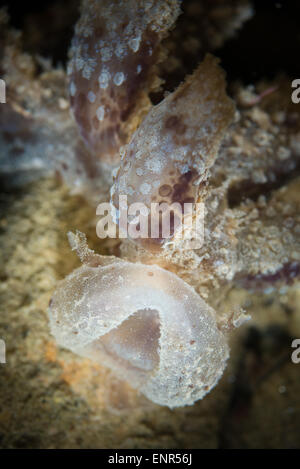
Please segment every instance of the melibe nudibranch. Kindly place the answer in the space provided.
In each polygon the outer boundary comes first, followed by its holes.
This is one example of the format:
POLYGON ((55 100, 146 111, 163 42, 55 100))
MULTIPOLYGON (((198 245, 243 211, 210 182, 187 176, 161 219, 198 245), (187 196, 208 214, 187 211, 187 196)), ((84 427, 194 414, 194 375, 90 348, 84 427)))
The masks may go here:
MULTIPOLYGON (((60 283, 53 296, 49 310, 51 330, 59 344, 110 368, 119 377, 127 381, 155 403, 172 407, 190 405, 202 398, 213 388, 223 374, 229 354, 228 331, 242 322, 246 318, 242 313, 229 317, 217 317, 216 313, 191 286, 174 272, 153 263, 151 254, 140 263, 107 256, 100 256, 88 249, 84 234, 68 235, 71 245, 77 252, 84 264, 60 283)), ((224 73, 215 58, 208 55, 192 76, 173 93, 152 109, 126 148, 112 194, 112 203, 120 193, 128 196, 130 204, 140 200, 147 208, 151 202, 164 200, 168 203, 178 202, 181 207, 184 203, 204 200, 209 169, 215 160, 224 132, 232 120, 234 112, 233 102, 226 96, 224 73)), ((146 239, 146 248, 153 248, 153 239, 146 239)))
MULTIPOLYGON (((125 380, 155 403, 172 407, 190 405, 202 398, 213 388, 223 374, 229 354, 228 331, 241 323, 244 318, 240 313, 235 317, 217 317, 216 313, 192 287, 175 273, 154 263, 151 255, 141 263, 108 256, 97 255, 87 247, 85 236, 79 233, 68 235, 72 248, 77 251, 83 265, 60 282, 52 298, 49 310, 51 331, 58 343, 76 353, 108 367, 121 379, 125 380)), ((227 95, 224 73, 213 56, 207 55, 204 61, 186 81, 158 105, 153 107, 122 152, 120 168, 111 192, 113 209, 118 213, 117 195, 127 196, 129 204, 140 202, 148 209, 153 202, 177 203, 180 208, 186 203, 204 202, 209 169, 215 161, 222 138, 234 115, 234 104, 227 95)), ((84 1, 82 18, 77 26, 74 53, 71 63, 71 100, 75 116, 87 145, 103 159, 113 160, 117 148, 128 140, 129 132, 134 129, 126 112, 127 85, 131 86, 135 79, 129 76, 133 68, 120 78, 113 55, 121 54, 119 64, 125 64, 131 56, 136 60, 150 56, 149 31, 147 26, 141 36, 141 45, 147 45, 148 55, 143 52, 133 55, 125 43, 112 43, 112 47, 101 46, 101 74, 96 60, 87 60, 96 35, 111 34, 99 24, 94 28, 100 8, 105 17, 112 8, 106 3, 84 1), (119 126, 116 112, 112 113, 109 103, 122 103, 125 119, 119 126), (97 6, 94 16, 90 14, 92 4, 97 6), (112 122, 118 124, 116 128, 108 130, 112 122)), ((163 3, 166 21, 155 27, 150 35, 156 46, 178 14, 178 2, 158 2, 159 9, 163 3)), ((146 248, 161 246, 170 239, 160 240, 160 231, 157 237, 144 239, 146 248)), ((146 18, 145 2, 141 2, 142 19, 146 18)), ((157 58, 147 63, 146 70, 150 71, 157 58)), ((177 237, 174 223, 169 238, 177 237)), ((145 74, 143 84, 144 89, 147 82, 145 74)), ((121 25, 116 21, 116 32, 121 25)), ((113 17, 118 19, 118 14, 114 11, 113 17)))
POLYGON ((69 240, 73 250, 76 250, 83 264, 59 283, 50 303, 49 312, 51 331, 59 344, 78 354, 110 368, 119 378, 127 381, 156 404, 172 407, 190 405, 202 398, 214 387, 222 375, 229 355, 227 336, 227 330, 241 322, 238 318, 225 322, 217 317, 215 311, 197 294, 193 288, 175 274, 155 265, 133 263, 111 256, 103 256, 96 254, 87 247, 85 235, 77 231, 76 235, 69 233, 69 240))

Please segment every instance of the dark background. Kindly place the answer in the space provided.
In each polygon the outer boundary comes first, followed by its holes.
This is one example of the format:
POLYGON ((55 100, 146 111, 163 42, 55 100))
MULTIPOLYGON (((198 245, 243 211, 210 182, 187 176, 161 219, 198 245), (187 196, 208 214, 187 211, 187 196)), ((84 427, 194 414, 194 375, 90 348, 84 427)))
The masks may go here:
MULTIPOLYGON (((300 77, 300 60, 299 56, 300 46, 300 2, 296 0, 254 0, 253 3, 256 13, 254 17, 244 25, 237 38, 227 41, 224 47, 215 52, 222 59, 222 63, 227 72, 229 80, 240 79, 245 83, 252 83, 263 77, 272 78, 279 72, 284 71, 292 77, 300 77)), ((62 1, 46 0, 38 3, 33 0, 28 0, 23 2, 12 0, 0 1, 0 6, 7 5, 11 20, 11 24, 18 29, 24 31, 24 49, 45 56, 50 56, 55 64, 67 61, 67 52, 72 36, 74 24, 78 16, 78 10, 79 0, 66 0, 62 1), (36 31, 32 37, 32 27, 36 31), (31 34, 25 34, 31 28, 31 34)), ((183 0, 183 10, 185 2, 183 0)))

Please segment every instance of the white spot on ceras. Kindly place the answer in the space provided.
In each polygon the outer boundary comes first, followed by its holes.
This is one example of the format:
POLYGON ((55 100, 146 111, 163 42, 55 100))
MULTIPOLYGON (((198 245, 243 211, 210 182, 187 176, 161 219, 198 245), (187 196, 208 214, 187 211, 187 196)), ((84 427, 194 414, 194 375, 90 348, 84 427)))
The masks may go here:
POLYGON ((151 185, 145 182, 141 184, 140 188, 140 192, 144 195, 145 195, 149 194, 151 189, 151 185))
POLYGON ((83 69, 84 65, 84 59, 80 56, 75 58, 75 66, 77 71, 79 71, 83 69))
POLYGON ((123 58, 126 54, 126 50, 124 44, 120 43, 118 43, 115 49, 115 55, 119 58, 123 58))
POLYGON ((100 108, 99 106, 96 112, 96 115, 99 121, 102 121, 104 119, 105 111, 104 106, 100 106, 100 108))
POLYGON ((69 62, 67 66, 67 74, 68 76, 72 74, 73 72, 73 63, 71 62, 69 62))
POLYGON ((103 70, 100 75, 98 79, 100 88, 105 89, 107 88, 109 83, 110 77, 110 73, 108 71, 104 70, 103 70))
POLYGON ((90 103, 94 103, 96 99, 96 95, 91 91, 89 91, 87 96, 90 103))
POLYGON ((111 59, 112 55, 112 51, 111 47, 102 47, 101 50, 101 59, 104 63, 105 62, 111 59))
POLYGON ((72 97, 74 97, 76 93, 77 89, 75 83, 72 81, 70 85, 70 93, 72 97))
POLYGON ((96 60, 92 58, 91 58, 87 60, 86 61, 83 68, 82 73, 83 78, 85 78, 89 80, 91 76, 94 71, 97 64, 96 60))
POLYGON ((122 72, 117 72, 115 75, 113 80, 116 85, 119 86, 124 82, 125 78, 124 73, 122 72))
POLYGON ((154 173, 159 174, 164 166, 162 160, 158 157, 154 157, 154 158, 147 160, 146 159, 145 165, 148 170, 154 173))
POLYGON ((139 49, 140 41, 141 41, 141 37, 139 36, 140 37, 133 38, 129 40, 128 44, 131 50, 136 53, 139 49))
POLYGON ((137 66, 137 74, 139 74, 141 72, 142 68, 142 67, 139 63, 137 66))

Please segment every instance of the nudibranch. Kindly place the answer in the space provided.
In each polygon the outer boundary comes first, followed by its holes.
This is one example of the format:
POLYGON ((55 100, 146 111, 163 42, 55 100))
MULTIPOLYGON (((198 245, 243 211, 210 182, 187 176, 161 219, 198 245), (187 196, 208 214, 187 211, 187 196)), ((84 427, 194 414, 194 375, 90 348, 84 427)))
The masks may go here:
MULTIPOLYGON (((144 204, 150 213, 152 203, 167 203, 169 207, 176 202, 181 206, 186 203, 196 203, 204 200, 209 172, 209 168, 214 164, 224 133, 233 119, 235 110, 233 102, 226 94, 225 72, 218 66, 218 59, 208 54, 192 75, 172 93, 167 96, 162 102, 152 108, 123 151, 119 170, 114 184, 111 191, 113 205, 118 213, 120 196, 126 195, 128 205, 139 202, 144 204)), ((145 247, 151 249, 165 243, 168 239, 159 238, 154 239, 149 236, 145 239, 137 238, 145 247)))
POLYGON ((156 89, 160 84, 155 67, 163 55, 160 43, 176 20, 180 12, 180 2, 176 0, 115 0, 83 0, 81 7, 81 16, 75 28, 75 33, 70 53, 70 62, 68 68, 71 104, 75 118, 82 136, 90 151, 101 160, 113 164, 119 162, 119 147, 128 141, 130 136, 139 123, 141 118, 148 110, 151 104, 148 95, 150 91, 156 89))
POLYGON ((173 407, 189 405, 200 399, 213 388, 223 373, 229 353, 226 334, 223 327, 218 324, 215 312, 190 286, 176 275, 156 265, 148 265, 133 263, 116 258, 97 255, 87 248, 84 235, 70 233, 69 238, 84 264, 59 283, 51 301, 49 311, 51 331, 58 343, 76 353, 111 368, 117 376, 128 381, 152 401, 158 404, 173 407))

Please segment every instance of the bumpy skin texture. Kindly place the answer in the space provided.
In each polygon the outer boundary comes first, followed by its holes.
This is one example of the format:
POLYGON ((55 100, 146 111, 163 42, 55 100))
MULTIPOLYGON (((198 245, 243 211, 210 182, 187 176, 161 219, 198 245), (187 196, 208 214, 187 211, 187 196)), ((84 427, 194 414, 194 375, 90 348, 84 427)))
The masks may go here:
MULTIPOLYGON (((201 202, 209 169, 214 162, 224 133, 234 116, 234 104, 226 94, 224 72, 218 65, 218 60, 209 54, 194 73, 173 93, 168 96, 158 105, 153 107, 139 128, 135 133, 124 151, 116 181, 112 189, 112 201, 115 207, 119 210, 119 197, 123 195, 127 196, 128 205, 133 203, 140 202, 144 203, 149 210, 153 202, 159 203, 166 202, 170 205, 177 202, 182 206, 186 203, 201 202)), ((152 248, 154 240, 150 238, 146 240, 139 239, 145 247, 152 248)), ((161 245, 169 239, 160 239, 161 245)))
POLYGON ((109 265, 97 266, 99 257, 89 258, 89 263, 77 269, 59 284, 51 302, 49 313, 52 334, 60 344, 83 356, 110 367, 121 379, 126 379, 150 399, 158 404, 174 407, 192 404, 211 390, 223 373, 228 356, 227 339, 217 325, 215 313, 188 284, 175 275, 155 265, 134 264, 116 259, 109 265))
POLYGON ((150 106, 148 95, 149 91, 158 85, 154 67, 160 57, 160 42, 175 21, 180 11, 178 0, 159 1, 147 0, 118 0, 114 2, 107 0, 83 0, 80 18, 76 26, 71 52, 71 58, 68 72, 70 76, 70 94, 73 111, 81 133, 89 149, 103 161, 114 163, 119 161, 119 147, 127 142, 130 135, 139 122, 140 118, 150 106))

